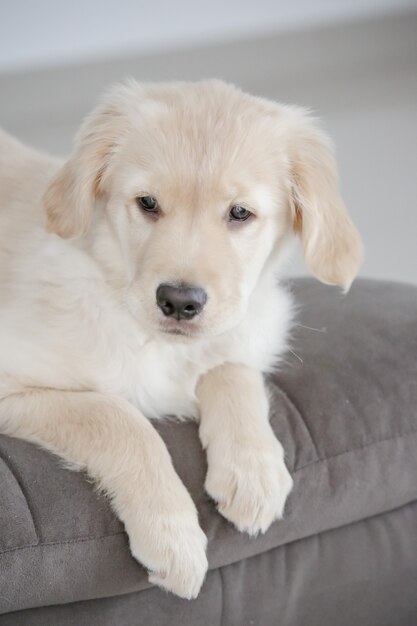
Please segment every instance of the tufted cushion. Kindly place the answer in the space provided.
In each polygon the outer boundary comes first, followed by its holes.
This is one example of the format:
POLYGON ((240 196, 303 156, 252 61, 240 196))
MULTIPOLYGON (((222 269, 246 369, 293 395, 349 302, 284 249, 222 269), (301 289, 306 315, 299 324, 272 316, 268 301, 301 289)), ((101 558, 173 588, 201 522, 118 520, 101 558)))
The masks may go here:
MULTIPOLYGON (((411 286, 362 280, 356 282, 347 296, 306 278, 290 284, 301 307, 289 352, 279 372, 269 377, 271 393, 271 422, 286 451, 288 465, 295 479, 295 486, 287 505, 285 519, 274 524, 266 534, 255 538, 240 534, 218 514, 203 489, 206 467, 195 424, 163 421, 156 424, 172 455, 175 466, 198 506, 202 526, 209 539, 208 555, 211 569, 229 565, 288 543, 398 508, 417 499, 417 289, 411 286)), ((24 442, 0 436, 0 612, 124 594, 149 587, 145 570, 131 558, 122 525, 114 516, 105 499, 97 494, 84 476, 62 469, 55 457, 24 442)))

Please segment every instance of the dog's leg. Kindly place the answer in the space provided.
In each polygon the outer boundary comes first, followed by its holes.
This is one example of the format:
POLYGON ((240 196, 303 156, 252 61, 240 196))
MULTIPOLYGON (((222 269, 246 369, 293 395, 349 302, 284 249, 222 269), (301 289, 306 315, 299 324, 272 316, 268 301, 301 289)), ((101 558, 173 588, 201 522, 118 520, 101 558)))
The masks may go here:
POLYGON ((175 472, 166 446, 149 421, 127 401, 120 397, 93 392, 46 390, 29 390, 0 400, 0 432, 35 443, 57 454, 78 469, 84 469, 110 497, 116 514, 124 522, 133 556, 150 570, 149 580, 183 597, 192 598, 198 594, 207 569, 206 538, 199 526, 196 510, 192 500, 180 479, 175 472))
POLYGON ((284 463, 283 449, 273 432, 268 419, 268 401, 261 373, 242 365, 227 363, 212 369, 198 380, 197 391, 201 411, 200 436, 203 446, 207 451, 208 470, 205 486, 207 492, 218 504, 218 510, 240 530, 253 534, 266 531, 274 519, 282 517, 285 501, 292 487, 292 480, 284 463))

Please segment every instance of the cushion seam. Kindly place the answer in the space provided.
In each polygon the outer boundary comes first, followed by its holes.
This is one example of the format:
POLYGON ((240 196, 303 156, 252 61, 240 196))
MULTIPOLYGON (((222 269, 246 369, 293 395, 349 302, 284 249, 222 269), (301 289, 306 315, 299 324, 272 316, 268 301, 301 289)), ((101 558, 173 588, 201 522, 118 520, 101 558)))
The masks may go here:
POLYGON ((93 535, 85 537, 79 537, 71 539, 61 541, 41 542, 31 544, 24 546, 19 546, 3 550, 0 551, 0 555, 16 551, 30 549, 35 548, 47 547, 57 545, 64 545, 78 543, 82 543, 94 540, 98 540, 113 537, 119 535, 121 536, 125 534, 124 531, 118 531, 118 532, 102 535, 93 535))
POLYGON ((9 457, 6 461, 6 458, 0 447, 0 458, 8 469, 14 478, 25 500, 27 508, 29 512, 32 524, 33 529, 36 539, 35 543, 31 544, 31 546, 35 546, 39 544, 39 533, 37 527, 37 523, 35 523, 35 517, 32 506, 30 504, 30 499, 28 496, 28 492, 26 488, 23 484, 19 476, 13 461, 11 461, 9 457))
POLYGON ((335 531, 368 521, 378 517, 388 515, 409 506, 417 505, 417 499, 414 498, 400 505, 379 512, 366 515, 363 517, 350 521, 346 523, 344 522, 337 525, 322 529, 290 540, 252 554, 241 559, 233 560, 229 563, 224 564, 212 569, 209 568, 209 571, 214 571, 254 558, 256 558, 271 551, 277 550, 298 542, 306 540, 331 532, 335 531))
POLYGON ((342 451, 335 454, 317 459, 294 469, 294 473, 300 471, 315 464, 328 461, 347 454, 356 452, 365 449, 369 447, 390 441, 393 441, 417 434, 417 429, 412 429, 412 430, 399 434, 393 436, 370 442, 366 443, 361 446, 342 451))
MULTIPOLYGON (((219 567, 217 571, 218 571, 220 579, 221 589, 221 602, 220 621, 220 626, 224 626, 225 601, 225 588, 222 567, 219 567)), ((216 570, 212 570, 210 571, 214 571, 216 570)))
POLYGON ((293 399, 289 396, 287 392, 275 382, 271 380, 272 385, 275 389, 277 391, 282 394, 284 398, 295 412, 304 426, 307 432, 311 442, 313 446, 316 457, 316 461, 318 459, 319 455, 317 447, 311 431, 309 427, 300 410, 295 403, 293 399))

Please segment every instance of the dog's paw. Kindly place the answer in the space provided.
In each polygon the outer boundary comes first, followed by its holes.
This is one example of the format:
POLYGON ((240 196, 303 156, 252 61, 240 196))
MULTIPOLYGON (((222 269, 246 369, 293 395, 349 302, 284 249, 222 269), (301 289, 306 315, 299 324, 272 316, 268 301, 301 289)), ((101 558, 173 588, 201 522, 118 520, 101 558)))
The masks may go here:
POLYGON ((196 511, 189 511, 152 516, 144 529, 143 522, 137 529, 127 528, 130 542, 130 548, 133 556, 149 570, 149 581, 154 584, 183 598, 191 599, 197 596, 203 583, 208 567, 206 552, 207 539, 198 523, 196 511))
POLYGON ((239 529, 252 535, 265 532, 273 521, 282 517, 286 499, 291 490, 293 482, 283 460, 283 452, 281 444, 272 436, 256 446, 249 443, 245 445, 234 445, 227 450, 209 451, 208 462, 208 471, 205 484, 206 492, 217 502, 219 512, 239 529))

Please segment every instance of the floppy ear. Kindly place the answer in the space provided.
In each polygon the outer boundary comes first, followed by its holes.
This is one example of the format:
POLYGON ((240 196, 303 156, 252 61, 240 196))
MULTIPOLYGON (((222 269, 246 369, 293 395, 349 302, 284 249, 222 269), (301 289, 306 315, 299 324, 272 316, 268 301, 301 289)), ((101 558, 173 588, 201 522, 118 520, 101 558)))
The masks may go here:
POLYGON ((289 145, 291 180, 291 202, 294 230, 300 236, 306 263, 311 272, 321 281, 328 284, 337 284, 348 290, 357 272, 362 260, 362 245, 360 237, 347 212, 339 191, 339 181, 330 141, 306 112, 297 111, 297 119, 289 138, 289 145))
POLYGON ((120 134, 121 114, 116 108, 106 103, 92 113, 82 126, 75 143, 75 147, 70 159, 66 162, 48 188, 43 199, 47 215, 47 227, 49 231, 55 233, 64 238, 71 238, 83 235, 88 231, 92 216, 95 202, 103 193, 102 180, 112 154, 115 149, 117 139, 120 134))

